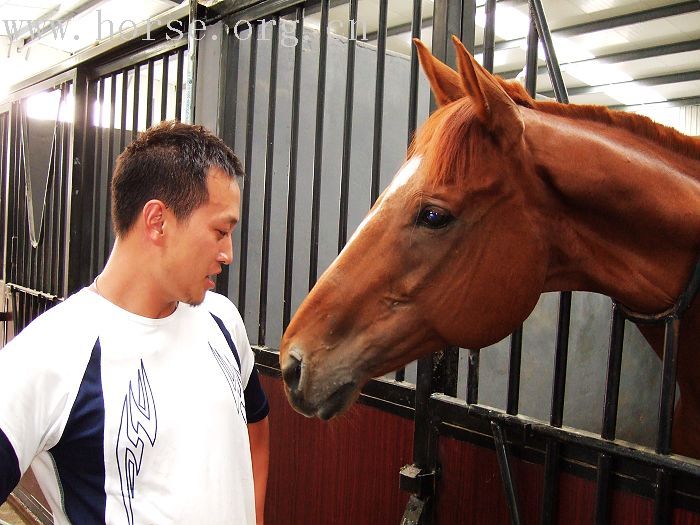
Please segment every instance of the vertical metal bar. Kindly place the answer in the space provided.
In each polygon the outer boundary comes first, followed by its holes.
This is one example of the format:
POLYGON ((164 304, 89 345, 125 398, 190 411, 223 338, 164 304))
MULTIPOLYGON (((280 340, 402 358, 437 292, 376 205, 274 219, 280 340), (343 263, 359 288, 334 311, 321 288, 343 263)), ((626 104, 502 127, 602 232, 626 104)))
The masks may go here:
POLYGON ((267 313, 267 302, 269 271, 270 229, 272 207, 272 190, 274 155, 274 145, 277 80, 277 72, 279 49, 279 17, 274 18, 270 65, 267 138, 266 143, 266 157, 264 187, 263 220, 260 292, 259 305, 259 323, 258 344, 264 347, 265 343, 267 313))
MULTIPOLYGON (((96 132, 95 154, 94 171, 96 180, 95 191, 96 212, 101 212, 101 187, 104 182, 106 185, 106 177, 102 170, 103 140, 103 135, 104 131, 102 126, 105 97, 105 79, 104 77, 99 80, 97 97, 98 105, 96 132)), ((94 214, 95 225, 93 232, 93 244, 98 252, 96 274, 103 268, 105 263, 104 234, 105 228, 99 228, 102 220, 106 221, 106 217, 94 214)))
POLYGON ((611 462, 611 457, 605 453, 598 454, 598 460, 596 476, 596 490, 595 521, 596 524, 604 524, 609 522, 610 492, 611 462))
POLYGON ((518 525, 521 523, 519 507, 517 499, 517 491, 510 467, 504 434, 503 430, 499 424, 491 420, 491 425, 494 437, 496 451, 499 468, 506 498, 506 502, 509 510, 511 524, 518 525))
MULTIPOLYGON (((249 63, 248 101, 246 117, 246 141, 244 159, 245 170, 249 178, 252 173, 252 161, 254 118, 257 53, 258 28, 257 24, 253 24, 251 30, 251 45, 249 63)), ((240 238, 241 248, 239 271, 239 288, 238 309, 244 316, 247 285, 247 264, 249 223, 248 219, 250 203, 250 184, 247 180, 244 184, 240 228, 241 234, 240 238)))
POLYGON ((176 85, 175 111, 176 119, 180 122, 182 119, 183 110, 182 105, 183 93, 184 61, 184 56, 185 50, 181 48, 177 50, 177 62, 176 85))
POLYGON ((495 26, 496 0, 486 0, 485 7, 484 47, 483 56, 483 67, 492 73, 493 71, 495 48, 495 26))
MULTIPOLYGON (((354 92, 356 39, 350 34, 348 40, 346 75, 345 106, 343 132, 343 144, 341 168, 340 202, 339 215, 338 248, 339 253, 347 243, 348 231, 349 186, 351 151, 354 92)), ((349 11, 349 19, 351 24, 356 23, 358 10, 358 0, 350 0, 349 11)), ((354 25, 350 26, 350 31, 354 31, 354 25)))
MULTIPOLYGON (((568 356, 568 345, 571 309, 571 292, 561 292, 560 297, 559 314, 558 323, 552 396, 552 402, 550 414, 550 425, 557 427, 561 427, 563 420, 566 372, 568 356)), ((546 447, 542 523, 552 523, 556 521, 556 505, 558 493, 559 443, 550 438, 547 443, 546 447)))
POLYGON ((290 132, 289 168, 288 185, 285 257, 284 284, 283 329, 286 330, 291 318, 291 301, 293 273, 294 243, 296 199, 297 167, 299 144, 300 102, 302 59, 302 52, 304 12, 303 7, 297 7, 296 12, 296 41, 293 76, 292 97, 292 108, 290 132))
POLYGON ((546 18, 542 5, 541 0, 529 0, 531 16, 535 21, 537 28, 543 47, 550 77, 557 101, 564 103, 569 103, 568 95, 566 87, 563 81, 559 64, 546 18))
MULTIPOLYGON (((417 374, 415 396, 415 401, 413 462, 416 467, 425 473, 434 473, 437 467, 437 432, 432 420, 432 414, 430 404, 430 398, 432 393, 434 362, 436 356, 432 355, 417 360, 417 374)), ((428 525, 432 523, 432 494, 419 494, 427 509, 420 524, 428 525)))
POLYGON ((615 439, 619 394, 624 332, 624 317, 618 305, 614 303, 613 308, 608 361, 606 385, 601 438, 609 440, 615 439))
POLYGON ((162 62, 163 62, 161 84, 161 97, 160 120, 162 121, 166 120, 167 114, 168 92, 168 88, 169 60, 169 55, 163 55, 162 62))
POLYGON ((122 77, 121 100, 120 130, 119 139, 119 145, 118 152, 122 152, 125 147, 126 143, 127 109, 128 101, 128 76, 129 68, 124 68, 121 73, 122 77))
POLYGON ((468 349, 468 364, 467 387, 466 399, 467 403, 472 404, 478 403, 479 372, 480 350, 468 349))
POLYGON ((140 88, 141 66, 137 63, 134 67, 133 100, 132 131, 131 129, 131 141, 135 140, 138 134, 139 120, 139 110, 141 98, 140 97, 140 88))
POLYGON ((526 73, 525 78, 525 87, 528 92, 534 99, 536 95, 538 68, 538 38, 536 22, 531 17, 527 41, 526 73))
POLYGON ((475 42, 475 32, 476 26, 475 21, 477 4, 476 0, 463 0, 462 9, 462 28, 460 38, 463 44, 470 53, 474 54, 475 42))
POLYGON ((150 128, 152 124, 153 120, 153 101, 154 79, 154 63, 155 59, 151 58, 147 64, 147 84, 146 107, 146 120, 145 124, 146 128, 150 128))
POLYGON ((313 171, 312 194, 312 207, 310 257, 308 288, 312 288, 318 278, 318 262, 320 215, 321 182, 322 178, 323 134, 325 103, 325 91, 328 35, 329 4, 330 0, 321 0, 321 7, 319 55, 318 77, 316 99, 315 141, 313 171))
POLYGON ((383 124, 385 64, 386 54, 386 41, 388 6, 388 0, 380 0, 379 5, 379 25, 377 31, 377 51, 376 74, 374 105, 374 121, 373 153, 371 179, 371 204, 375 202, 379 195, 381 179, 381 157, 383 124))
MULTIPOLYGON (((624 325, 625 321, 622 312, 617 304, 613 303, 606 385, 601 438, 611 440, 615 438, 622 356, 622 349, 624 334, 624 325)), ((596 483, 596 523, 607 523, 609 519, 610 496, 611 458, 608 454, 599 453, 596 483)))
POLYGON ((561 292, 560 297, 558 324, 555 357, 555 363, 550 420, 550 425, 561 428, 563 421, 567 362, 568 358, 568 346, 571 310, 571 302, 572 296, 571 292, 561 292))
POLYGON ((199 40, 196 37, 196 31, 192 29, 195 27, 198 20, 198 0, 189 0, 188 47, 187 45, 188 55, 188 63, 186 79, 185 109, 184 112, 184 122, 190 123, 194 123, 195 119, 196 83, 197 77, 198 53, 199 40))
POLYGON ((519 413, 519 398, 521 369, 522 347, 522 337, 523 331, 522 326, 511 334, 510 347, 510 357, 508 379, 507 408, 506 410, 508 414, 515 415, 519 413))
MULTIPOLYGON (((411 144, 417 125, 418 88, 419 76, 419 67, 417 51, 413 45, 411 46, 410 65, 409 89, 408 125, 407 132, 407 145, 411 144)), ((421 34, 422 16, 422 0, 413 0, 413 11, 411 25, 412 38, 420 38, 421 34)))
POLYGON ((669 473, 664 468, 658 468, 656 474, 656 481, 654 493, 654 525, 666 525, 671 522, 672 513, 671 504, 671 481, 669 473))
MULTIPOLYGON (((108 133, 108 142, 107 173, 108 181, 111 181, 111 177, 114 165, 115 156, 114 151, 114 132, 115 112, 116 90, 116 74, 112 74, 111 78, 110 107, 110 115, 108 133)), ((108 212, 108 220, 105 221, 105 230, 104 234, 105 240, 105 259, 106 261, 111 250, 112 227, 108 212)), ((109 209, 111 198, 111 184, 106 184, 106 195, 107 209, 109 209)), ((149 84, 151 83, 149 78, 149 84)), ((150 71, 152 72, 152 67, 150 71)))
POLYGON ((548 440, 546 445, 544 475, 544 483, 541 518, 540 523, 543 525, 548 525, 557 522, 557 511, 558 489, 559 456, 560 444, 554 440, 548 440))
POLYGON ((675 401, 677 357, 680 323, 679 318, 671 317, 666 321, 665 330, 664 353, 662 373, 662 380, 659 410, 659 425, 656 446, 656 452, 660 454, 670 454, 671 448, 673 417, 675 401))

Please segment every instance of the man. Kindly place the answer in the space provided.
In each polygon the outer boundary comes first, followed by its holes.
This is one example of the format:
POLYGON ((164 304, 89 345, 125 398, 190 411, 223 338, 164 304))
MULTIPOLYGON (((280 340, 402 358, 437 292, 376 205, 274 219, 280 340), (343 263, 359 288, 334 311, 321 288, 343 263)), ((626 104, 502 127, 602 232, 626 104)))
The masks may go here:
POLYGON ((262 523, 269 451, 268 406, 254 367, 254 358, 239 312, 226 298, 211 292, 216 274, 232 261, 232 232, 239 220, 240 192, 236 178, 243 175, 240 162, 223 142, 201 127, 166 121, 144 132, 118 157, 112 183, 112 216, 117 239, 108 263, 95 282, 38 318, 0 351, 0 502, 4 501, 30 464, 52 508, 55 524, 193 524, 252 525, 262 523))

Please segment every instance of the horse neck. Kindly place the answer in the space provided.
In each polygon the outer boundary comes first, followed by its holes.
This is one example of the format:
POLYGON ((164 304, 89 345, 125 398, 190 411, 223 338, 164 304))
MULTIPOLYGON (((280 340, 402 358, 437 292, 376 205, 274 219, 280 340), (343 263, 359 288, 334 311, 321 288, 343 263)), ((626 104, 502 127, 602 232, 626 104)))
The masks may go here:
POLYGON ((622 129, 595 122, 545 114, 524 108, 525 142, 532 156, 542 194, 540 219, 551 246, 546 291, 565 290, 586 290, 610 295, 629 307, 642 312, 659 312, 672 305, 684 287, 700 249, 700 161, 622 129))

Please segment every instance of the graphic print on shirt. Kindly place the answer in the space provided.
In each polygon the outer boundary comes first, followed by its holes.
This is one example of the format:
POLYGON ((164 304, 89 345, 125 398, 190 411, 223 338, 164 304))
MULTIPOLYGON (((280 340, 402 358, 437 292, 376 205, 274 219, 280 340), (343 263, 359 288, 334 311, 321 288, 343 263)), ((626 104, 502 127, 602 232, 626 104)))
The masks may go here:
POLYGON ((139 473, 147 442, 150 449, 155 443, 157 432, 157 420, 155 403, 143 362, 141 360, 141 368, 137 371, 136 394, 131 380, 124 399, 121 420, 116 447, 117 464, 119 472, 123 502, 129 525, 134 525, 132 502, 135 496, 136 479, 139 473))
POLYGON ((228 383, 234 399, 234 403, 238 413, 242 418, 245 424, 247 423, 241 374, 237 367, 233 365, 230 361, 224 358, 210 343, 209 346, 213 355, 220 367, 228 383))

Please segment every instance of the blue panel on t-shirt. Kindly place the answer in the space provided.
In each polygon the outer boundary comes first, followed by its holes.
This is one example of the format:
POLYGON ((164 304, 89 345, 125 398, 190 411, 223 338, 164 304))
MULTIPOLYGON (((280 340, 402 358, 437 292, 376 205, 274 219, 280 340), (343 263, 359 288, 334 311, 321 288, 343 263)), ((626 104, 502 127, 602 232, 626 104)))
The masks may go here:
POLYGON ((57 468, 57 472, 64 491, 64 505, 66 513, 72 523, 105 523, 106 496, 105 491, 104 438, 104 426, 105 414, 101 372, 101 346, 98 338, 94 346, 64 432, 59 442, 49 451, 53 457, 57 468))
POLYGON ((16 486, 19 482, 20 478, 20 470, 17 456, 13 447, 4 432, 0 428, 0 503, 4 502, 10 493, 16 486))

